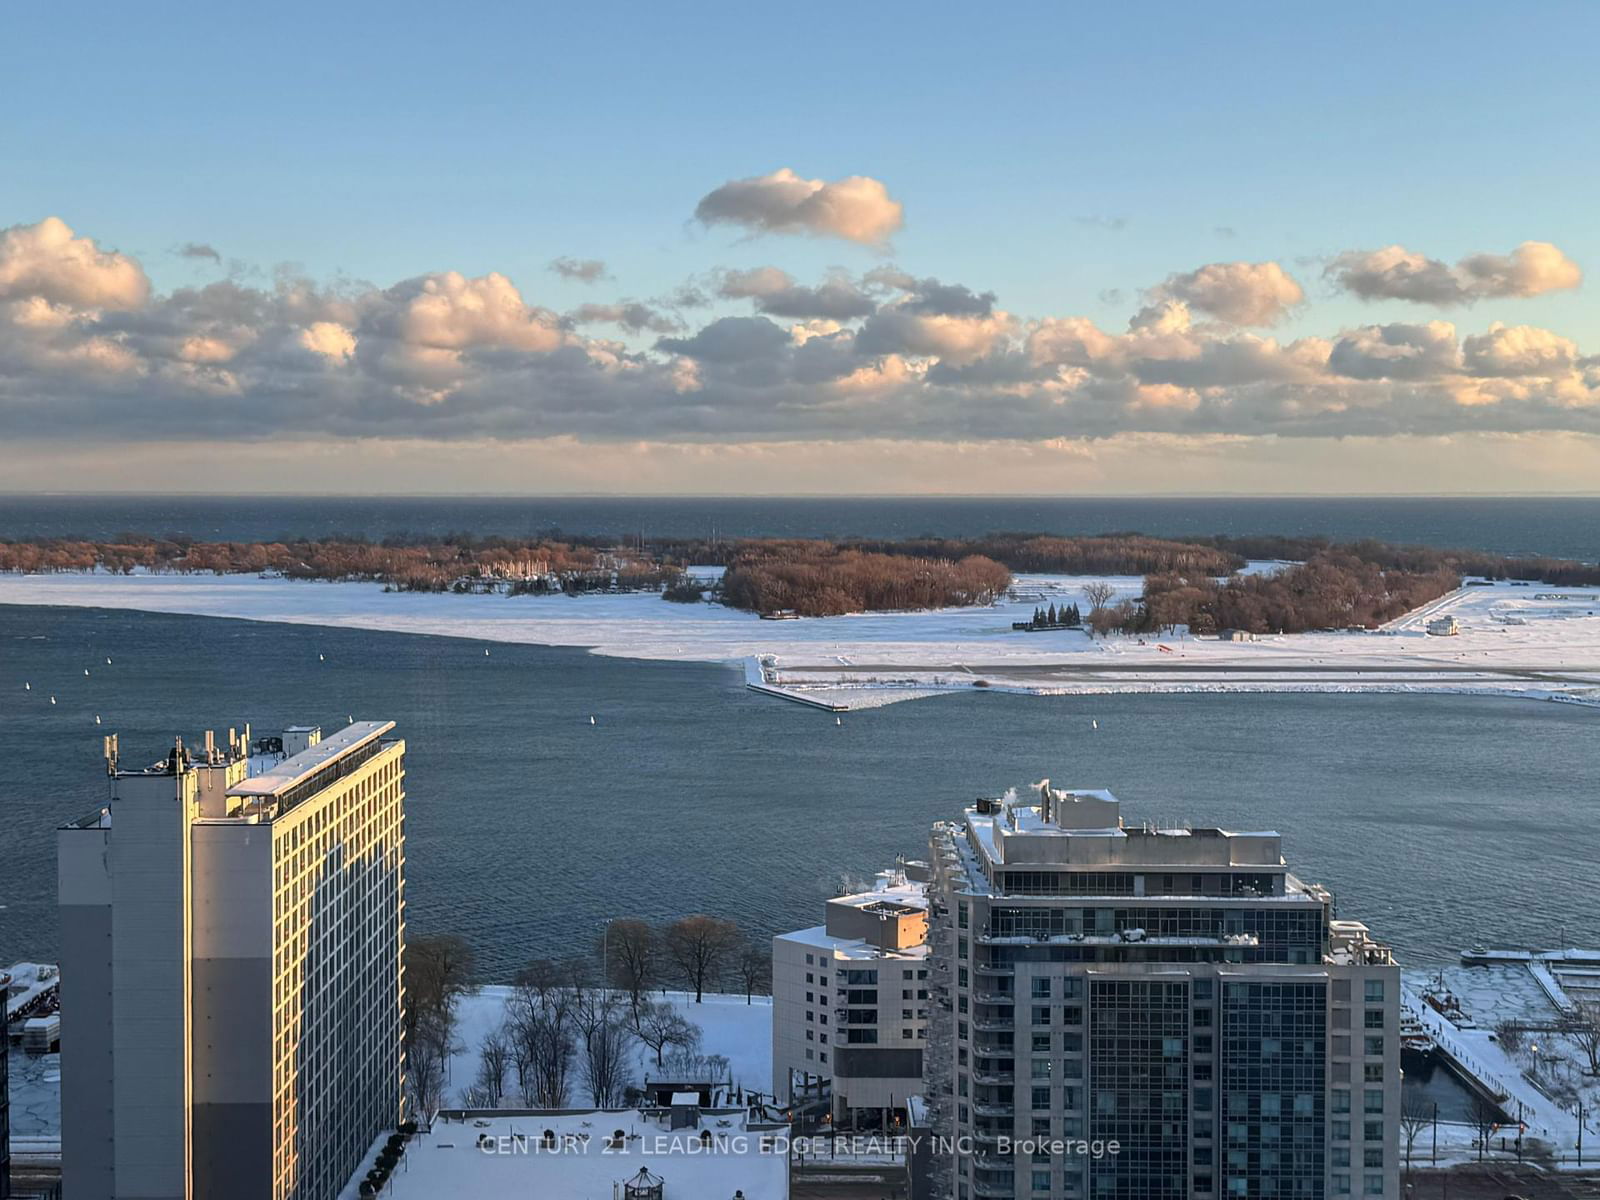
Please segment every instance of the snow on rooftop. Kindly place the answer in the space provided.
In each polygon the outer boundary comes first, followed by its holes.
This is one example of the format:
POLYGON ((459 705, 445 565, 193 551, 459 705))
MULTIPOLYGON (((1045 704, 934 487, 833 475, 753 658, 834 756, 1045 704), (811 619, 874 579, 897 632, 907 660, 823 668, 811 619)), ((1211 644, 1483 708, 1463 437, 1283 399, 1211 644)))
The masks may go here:
POLYGON ((309 748, 283 760, 270 769, 249 777, 230 788, 228 794, 234 796, 265 797, 276 796, 341 757, 394 728, 394 721, 361 721, 352 724, 309 748))
MULTIPOLYGON (((674 1131, 668 1115, 631 1110, 568 1110, 554 1113, 477 1111, 441 1115, 430 1131, 417 1134, 383 1191, 387 1200, 614 1200, 623 1182, 645 1169, 662 1179, 665 1200, 722 1200, 740 1191, 747 1200, 786 1200, 788 1195, 787 1126, 752 1125, 741 1110, 701 1110, 696 1123, 674 1131), (620 1145, 613 1140, 617 1130, 624 1134, 620 1145)), ((380 1137, 339 1200, 356 1200, 360 1181, 387 1139, 380 1137)))

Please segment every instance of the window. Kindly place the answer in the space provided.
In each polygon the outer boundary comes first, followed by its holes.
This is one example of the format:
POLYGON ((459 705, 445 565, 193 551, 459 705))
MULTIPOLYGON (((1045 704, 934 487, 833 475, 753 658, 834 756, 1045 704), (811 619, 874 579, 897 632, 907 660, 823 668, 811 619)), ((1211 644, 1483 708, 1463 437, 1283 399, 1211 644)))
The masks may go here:
POLYGON ((1036 1025, 1046 1025, 1050 1023, 1051 1015, 1051 1009, 1047 1006, 1040 1005, 1033 1007, 1032 1014, 1032 1023, 1036 1025))
POLYGON ((1364 1112, 1369 1114, 1376 1113, 1382 1113, 1384 1109, 1384 1094, 1382 1088, 1366 1088, 1364 1096, 1364 1112))
POLYGON ((1350 1184, 1351 1178, 1348 1173, 1335 1173, 1332 1177, 1332 1184, 1333 1194, 1341 1196, 1350 1194, 1350 1184))
POLYGON ((1345 1114, 1351 1111, 1350 1093, 1348 1089, 1333 1089, 1332 1094, 1332 1112, 1338 1114, 1345 1114))
POLYGON ((1384 1175, 1380 1173, 1366 1173, 1364 1177, 1363 1189, 1369 1196, 1380 1196, 1384 1194, 1384 1175))
POLYGON ((1049 1080, 1052 1070, 1052 1061, 1047 1059, 1034 1059, 1031 1064, 1031 1078, 1049 1080))
POLYGON ((1331 1123, 1332 1137, 1335 1141, 1350 1141, 1351 1127, 1349 1120, 1335 1120, 1331 1123))
POLYGON ((1050 1172, 1046 1170, 1033 1170, 1032 1175, 1032 1186, 1035 1191, 1049 1192, 1050 1187, 1050 1172))
POLYGON ((1364 1082, 1383 1082, 1384 1074, 1383 1062, 1364 1064, 1364 1082))
POLYGON ((1369 1004, 1382 1003, 1384 999, 1384 981, 1380 978, 1366 980, 1364 984, 1364 999, 1369 1004))
POLYGON ((1384 1026, 1384 1012, 1380 1009, 1366 1009, 1364 1017, 1364 1028, 1368 1030, 1382 1030, 1384 1026))
POLYGON ((1032 1048, 1034 1052, 1048 1052, 1051 1048, 1051 1035, 1048 1033, 1036 1033, 1032 1035, 1032 1048))
POLYGON ((1051 980, 1047 977, 1041 978, 1037 977, 1032 980, 1032 997, 1036 999, 1048 999, 1051 994, 1051 980))
POLYGON ((1384 1038, 1380 1035, 1378 1036, 1368 1036, 1364 1038, 1365 1048, 1365 1053, 1370 1056, 1382 1056, 1384 1052, 1384 1038))
POLYGON ((1383 1150, 1382 1145, 1365 1147, 1363 1154, 1363 1167, 1372 1168, 1382 1168, 1384 1164, 1383 1159, 1383 1150))
POLYGON ((1048 1086, 1031 1088, 1031 1107, 1037 1110, 1048 1110, 1050 1106, 1050 1090, 1048 1086))

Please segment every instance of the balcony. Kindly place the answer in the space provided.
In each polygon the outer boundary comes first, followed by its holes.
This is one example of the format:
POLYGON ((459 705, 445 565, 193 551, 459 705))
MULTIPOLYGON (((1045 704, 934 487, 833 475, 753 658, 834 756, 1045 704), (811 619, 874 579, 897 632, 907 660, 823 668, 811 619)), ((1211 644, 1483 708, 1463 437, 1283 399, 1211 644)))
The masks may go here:
POLYGON ((1015 1194, 1015 1181, 993 1182, 975 1177, 972 1186, 972 1194, 985 1200, 1014 1200, 1015 1194))
POLYGON ((1016 1024, 1012 1017, 974 1017, 972 1024, 974 1030, 980 1033, 1011 1032, 1015 1030, 1016 1024))
POLYGON ((976 963, 973 969, 978 973, 988 975, 1009 977, 1015 975, 1015 968, 1013 964, 997 963, 976 963))
POLYGON ((980 1116, 993 1117, 1014 1117, 1014 1104, 988 1101, 973 1103, 973 1112, 980 1116))
POLYGON ((986 1072, 975 1068, 972 1074, 972 1079, 974 1083, 987 1086, 996 1086, 1009 1085, 1015 1083, 1015 1076, 1013 1072, 986 1072))

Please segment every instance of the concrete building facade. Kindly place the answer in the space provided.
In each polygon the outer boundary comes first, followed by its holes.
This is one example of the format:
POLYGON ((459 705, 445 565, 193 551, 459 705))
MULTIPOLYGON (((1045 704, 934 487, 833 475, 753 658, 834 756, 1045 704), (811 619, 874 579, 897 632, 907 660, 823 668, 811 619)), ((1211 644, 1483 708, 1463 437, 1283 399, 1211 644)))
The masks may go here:
POLYGON ((920 1093, 927 1032, 929 986, 926 939, 928 919, 925 864, 909 864, 880 874, 873 889, 828 900, 824 924, 773 938, 773 1081, 780 1100, 791 1104, 830 1094, 832 1119, 837 1127, 879 1129, 904 1120, 908 1097, 920 1093))
POLYGON ((981 800, 933 831, 930 899, 935 995, 927 1080, 937 1128, 955 1147, 944 1163, 953 1200, 1003 1197, 1144 1200, 1220 1197, 1370 1198, 1399 1196, 1400 976, 1391 954, 1358 922, 1335 920, 1331 894, 1288 873, 1278 833, 1124 825, 1117 799, 1108 792, 1055 790, 1045 783, 1034 797, 981 800))
POLYGON ((62 1048, 63 1189, 77 1200, 187 1200, 215 1196, 285 1200, 334 1198, 380 1129, 393 1128, 403 1115, 404 747, 389 722, 358 722, 324 740, 316 729, 301 730, 298 754, 251 755, 247 734, 190 754, 179 742, 164 760, 138 771, 119 766, 115 738, 106 739, 111 801, 58 834, 63 1014, 73 1027, 62 1048))

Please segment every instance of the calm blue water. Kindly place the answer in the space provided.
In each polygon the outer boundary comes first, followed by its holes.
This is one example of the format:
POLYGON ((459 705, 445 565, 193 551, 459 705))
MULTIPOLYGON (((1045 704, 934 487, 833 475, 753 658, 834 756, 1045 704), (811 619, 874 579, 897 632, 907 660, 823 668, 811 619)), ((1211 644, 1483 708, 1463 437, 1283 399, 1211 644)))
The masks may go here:
POLYGON ((837 728, 831 716, 746 692, 738 672, 718 665, 624 661, 553 649, 460 640, 105 611, 0 606, 0 962, 55 955, 54 827, 99 805, 105 793, 99 735, 118 730, 126 759, 163 754, 172 736, 251 722, 259 732, 310 719, 334 727, 347 716, 395 718, 408 742, 409 923, 414 931, 459 930, 474 942, 489 977, 504 977, 533 956, 572 953, 609 916, 719 912, 760 934, 814 922, 841 873, 867 877, 899 853, 923 854, 928 826, 977 796, 1038 779, 1114 788, 1131 816, 1282 830, 1293 869, 1336 890, 1342 915, 1364 918, 1412 964, 1450 960, 1477 941, 1600 945, 1600 711, 1545 704, 1451 697, 1270 695, 1062 698, 967 694, 849 714, 837 728))
POLYGON ((0 538, 39 536, 111 537, 127 531, 231 540, 268 540, 294 536, 474 533, 516 536, 557 528, 575 533, 698 536, 715 529, 724 536, 966 536, 1001 530, 1089 533, 1137 531, 1158 535, 1255 534, 1327 535, 1519 554, 1538 553, 1600 561, 1600 497, 1540 498, 729 498, 419 498, 0 496, 0 538))

